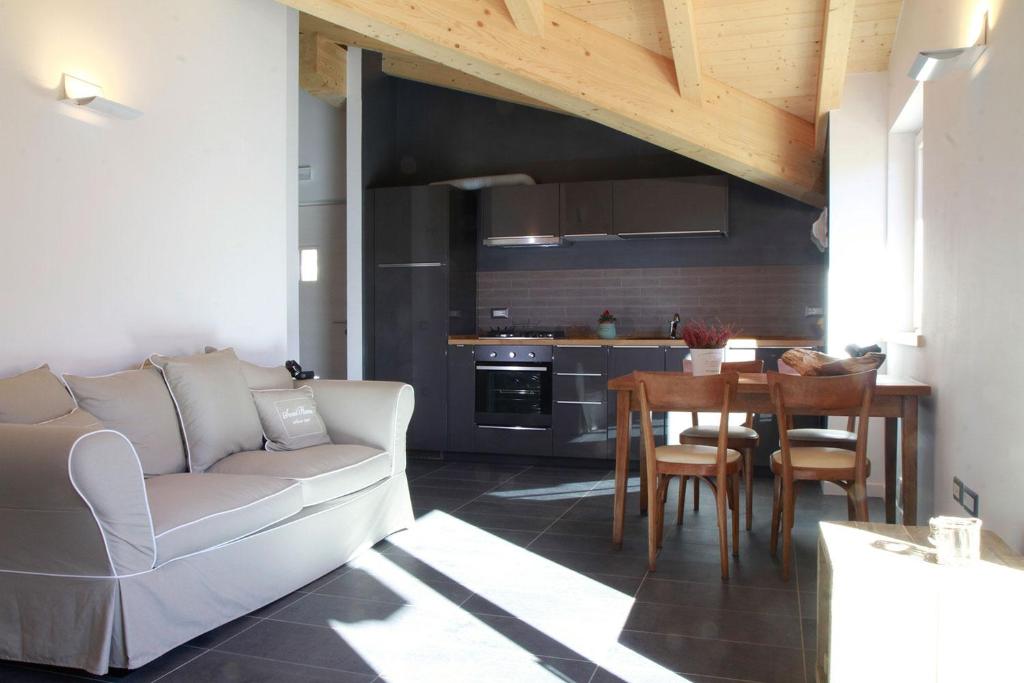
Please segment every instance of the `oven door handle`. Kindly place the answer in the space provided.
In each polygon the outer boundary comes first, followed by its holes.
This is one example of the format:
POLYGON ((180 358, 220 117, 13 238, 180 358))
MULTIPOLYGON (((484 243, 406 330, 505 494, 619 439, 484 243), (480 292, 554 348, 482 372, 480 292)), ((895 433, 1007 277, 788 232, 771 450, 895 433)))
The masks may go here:
POLYGON ((499 366, 489 365, 476 365, 476 371, 528 371, 547 372, 548 368, 544 366, 516 365, 503 365, 499 366))

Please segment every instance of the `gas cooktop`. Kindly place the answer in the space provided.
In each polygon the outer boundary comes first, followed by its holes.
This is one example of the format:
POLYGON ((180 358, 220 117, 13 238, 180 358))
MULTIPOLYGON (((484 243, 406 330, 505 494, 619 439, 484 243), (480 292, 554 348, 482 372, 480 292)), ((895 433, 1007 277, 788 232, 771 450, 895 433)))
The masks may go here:
POLYGON ((485 333, 480 334, 480 338, 522 339, 556 339, 565 338, 565 333, 561 330, 519 329, 511 327, 502 327, 498 328, 491 328, 485 333))

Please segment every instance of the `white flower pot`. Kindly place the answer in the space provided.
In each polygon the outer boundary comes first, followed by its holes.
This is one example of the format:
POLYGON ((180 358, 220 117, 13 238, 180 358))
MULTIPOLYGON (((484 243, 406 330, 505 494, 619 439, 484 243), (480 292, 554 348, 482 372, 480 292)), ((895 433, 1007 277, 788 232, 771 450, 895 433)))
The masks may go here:
POLYGON ((692 372, 694 376, 700 376, 720 374, 725 352, 725 348, 717 348, 713 349, 691 349, 690 354, 692 365, 692 372))

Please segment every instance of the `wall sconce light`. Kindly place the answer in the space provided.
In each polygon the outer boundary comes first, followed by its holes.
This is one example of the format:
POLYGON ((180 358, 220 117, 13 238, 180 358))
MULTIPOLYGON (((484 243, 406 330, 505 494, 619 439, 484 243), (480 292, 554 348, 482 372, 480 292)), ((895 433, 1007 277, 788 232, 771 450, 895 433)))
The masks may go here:
POLYGON ((101 86, 83 80, 65 73, 63 77, 64 97, 61 101, 70 105, 83 107, 92 111, 117 118, 126 119, 134 119, 141 116, 143 112, 103 97, 103 90, 101 86))
POLYGON ((982 18, 982 32, 976 45, 958 48, 919 52, 908 73, 909 78, 919 81, 927 81, 936 80, 954 71, 970 69, 987 49, 987 30, 988 16, 987 11, 982 18))

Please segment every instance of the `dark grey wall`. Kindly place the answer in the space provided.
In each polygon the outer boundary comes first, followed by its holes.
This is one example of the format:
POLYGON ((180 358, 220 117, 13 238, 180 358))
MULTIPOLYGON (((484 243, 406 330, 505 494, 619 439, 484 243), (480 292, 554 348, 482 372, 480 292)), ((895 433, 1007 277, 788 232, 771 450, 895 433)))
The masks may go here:
MULTIPOLYGON (((415 185, 459 177, 519 172, 530 174, 540 183, 549 182, 679 176, 718 173, 712 168, 590 121, 385 76, 376 73, 370 80, 372 86, 364 92, 364 153, 373 157, 363 168, 368 186, 415 185)), ((589 243, 550 249, 517 249, 479 248, 478 268, 482 271, 637 267, 775 265, 823 265, 827 259, 810 242, 810 227, 819 210, 734 177, 730 186, 730 234, 728 238, 626 241, 589 243)), ((367 64, 379 69, 379 62, 370 57, 367 64)))

